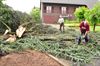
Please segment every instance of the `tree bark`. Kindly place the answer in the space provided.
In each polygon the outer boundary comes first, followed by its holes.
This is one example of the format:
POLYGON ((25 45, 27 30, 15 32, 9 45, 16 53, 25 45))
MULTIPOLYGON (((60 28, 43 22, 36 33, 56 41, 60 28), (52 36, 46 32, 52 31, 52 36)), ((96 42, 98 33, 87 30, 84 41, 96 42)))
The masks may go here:
POLYGON ((9 31, 10 32, 11 32, 11 28, 5 23, 1 21, 7 28, 9 31))
POLYGON ((96 24, 94 24, 93 28, 93 32, 95 32, 95 30, 96 24))

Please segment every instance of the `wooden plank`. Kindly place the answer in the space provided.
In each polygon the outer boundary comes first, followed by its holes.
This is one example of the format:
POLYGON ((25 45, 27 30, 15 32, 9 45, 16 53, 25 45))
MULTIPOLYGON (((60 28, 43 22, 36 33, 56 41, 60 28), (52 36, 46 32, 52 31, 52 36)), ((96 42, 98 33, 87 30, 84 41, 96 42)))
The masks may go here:
POLYGON ((63 59, 59 59, 49 54, 47 54, 48 56, 52 58, 59 63, 64 66, 71 66, 71 62, 68 61, 63 59))

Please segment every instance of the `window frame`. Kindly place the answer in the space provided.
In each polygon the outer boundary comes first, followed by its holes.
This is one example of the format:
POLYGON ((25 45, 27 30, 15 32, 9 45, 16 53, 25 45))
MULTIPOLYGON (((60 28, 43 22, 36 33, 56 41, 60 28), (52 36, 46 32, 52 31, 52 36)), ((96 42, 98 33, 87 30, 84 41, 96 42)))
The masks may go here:
POLYGON ((46 6, 46 13, 52 13, 52 6, 46 6))
POLYGON ((63 6, 61 8, 61 14, 66 14, 67 10, 67 7, 63 6))

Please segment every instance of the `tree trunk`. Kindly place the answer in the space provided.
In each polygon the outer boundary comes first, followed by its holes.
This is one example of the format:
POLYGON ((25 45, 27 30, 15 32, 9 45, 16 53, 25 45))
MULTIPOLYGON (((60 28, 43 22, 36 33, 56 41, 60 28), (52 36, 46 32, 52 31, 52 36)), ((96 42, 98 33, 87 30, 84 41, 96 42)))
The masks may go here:
POLYGON ((9 31, 10 32, 11 32, 11 28, 5 23, 1 21, 7 28, 9 31))
POLYGON ((93 28, 93 32, 95 32, 96 23, 95 25, 94 23, 93 28))

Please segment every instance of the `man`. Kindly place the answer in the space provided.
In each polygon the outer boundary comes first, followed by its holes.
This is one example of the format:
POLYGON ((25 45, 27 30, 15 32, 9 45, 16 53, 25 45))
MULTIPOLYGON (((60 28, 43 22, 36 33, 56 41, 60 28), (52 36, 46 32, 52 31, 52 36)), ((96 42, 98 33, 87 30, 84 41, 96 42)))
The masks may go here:
POLYGON ((86 20, 83 20, 80 24, 79 28, 80 27, 81 36, 79 38, 78 44, 82 43, 81 42, 81 40, 84 44, 88 42, 89 40, 88 34, 90 30, 89 24, 88 24, 86 20))
POLYGON ((60 14, 60 18, 58 20, 58 24, 59 22, 60 26, 59 30, 62 32, 64 31, 64 19, 60 14))

